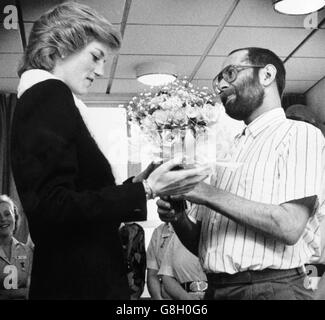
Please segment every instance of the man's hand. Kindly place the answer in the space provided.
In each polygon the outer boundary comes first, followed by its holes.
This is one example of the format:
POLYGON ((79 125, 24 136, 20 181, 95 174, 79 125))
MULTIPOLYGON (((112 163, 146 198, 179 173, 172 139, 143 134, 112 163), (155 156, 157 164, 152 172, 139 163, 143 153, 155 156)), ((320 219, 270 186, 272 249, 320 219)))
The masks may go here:
POLYGON ((174 222, 178 220, 181 216, 184 213, 182 212, 176 212, 176 211, 172 206, 172 204, 169 197, 163 197, 156 201, 156 203, 158 208, 157 212, 158 211, 159 216, 162 221, 167 223, 170 222, 174 222))
POLYGON ((157 201, 158 211, 159 216, 162 221, 172 223, 174 229, 177 235, 185 247, 196 256, 198 255, 198 246, 201 229, 201 224, 200 220, 195 223, 191 221, 184 210, 178 211, 173 208, 173 202, 174 201, 170 202, 170 197, 163 197, 157 201))
POLYGON ((173 200, 187 200, 193 203, 199 204, 206 205, 206 199, 208 199, 211 194, 211 192, 213 192, 214 187, 206 183, 202 182, 200 182, 191 190, 181 195, 171 196, 172 201, 173 200))

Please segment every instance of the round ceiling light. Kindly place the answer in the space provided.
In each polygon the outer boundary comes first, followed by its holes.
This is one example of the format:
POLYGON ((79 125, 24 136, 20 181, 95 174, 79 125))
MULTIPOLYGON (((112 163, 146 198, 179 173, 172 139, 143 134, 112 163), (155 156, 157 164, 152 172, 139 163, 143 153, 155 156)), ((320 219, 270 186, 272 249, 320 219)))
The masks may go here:
POLYGON ((291 15, 303 15, 312 13, 321 9, 325 6, 325 0, 273 0, 274 9, 278 12, 281 13, 291 15))
POLYGON ((170 63, 164 62, 147 62, 137 65, 135 68, 137 80, 146 85, 153 86, 157 86, 166 84, 172 82, 176 79, 176 69, 175 65, 170 63))

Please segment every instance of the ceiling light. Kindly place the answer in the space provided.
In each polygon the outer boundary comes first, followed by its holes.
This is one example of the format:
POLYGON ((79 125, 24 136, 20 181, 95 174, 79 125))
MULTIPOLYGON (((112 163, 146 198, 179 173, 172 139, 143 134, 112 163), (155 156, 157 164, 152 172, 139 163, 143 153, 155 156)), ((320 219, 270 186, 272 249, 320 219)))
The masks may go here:
POLYGON ((175 65, 170 63, 164 62, 146 62, 148 63, 143 63, 136 66, 135 68, 137 80, 144 84, 152 86, 157 86, 165 84, 172 82, 176 79, 176 69, 175 65))
POLYGON ((325 0, 273 0, 273 3, 274 9, 280 13, 291 15, 303 15, 312 13, 321 9, 325 6, 325 0))

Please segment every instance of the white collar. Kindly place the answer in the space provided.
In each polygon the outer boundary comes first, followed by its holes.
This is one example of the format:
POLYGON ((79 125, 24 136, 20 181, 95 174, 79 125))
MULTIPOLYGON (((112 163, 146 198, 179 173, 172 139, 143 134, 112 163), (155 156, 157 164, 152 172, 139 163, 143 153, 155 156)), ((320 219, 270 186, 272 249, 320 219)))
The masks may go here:
MULTIPOLYGON (((49 72, 45 70, 39 69, 33 69, 25 71, 22 75, 21 75, 17 90, 17 97, 19 98, 21 97, 23 93, 36 84, 45 81, 45 80, 54 79, 64 82, 63 80, 49 72)), ((72 93, 73 97, 75 101, 76 105, 81 101, 77 96, 72 93)))
POLYGON ((250 123, 245 129, 245 133, 251 133, 254 138, 258 135, 265 129, 272 125, 272 124, 277 123, 286 119, 284 109, 283 109, 279 107, 264 113, 250 123))
MULTIPOLYGON (((17 95, 19 99, 24 92, 30 88, 38 83, 51 79, 56 79, 64 82, 63 80, 55 76, 51 73, 45 70, 39 69, 32 69, 24 72, 21 76, 17 90, 17 95)), ((96 124, 92 121, 89 120, 89 114, 88 107, 75 95, 71 92, 73 96, 75 104, 79 111, 89 131, 93 138, 105 157, 106 157, 104 152, 105 146, 101 144, 99 140, 97 140, 93 132, 97 132, 95 128, 96 124)))

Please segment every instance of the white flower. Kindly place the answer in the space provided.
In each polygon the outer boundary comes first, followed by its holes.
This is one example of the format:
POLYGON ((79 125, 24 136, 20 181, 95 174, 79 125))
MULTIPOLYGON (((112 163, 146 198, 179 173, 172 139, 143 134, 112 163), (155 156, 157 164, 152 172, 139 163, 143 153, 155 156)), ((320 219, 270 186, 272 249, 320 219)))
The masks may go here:
POLYGON ((164 110, 170 110, 174 108, 180 108, 182 105, 182 101, 177 97, 170 97, 160 104, 160 107, 164 110))
POLYGON ((173 107, 172 103, 169 102, 171 101, 167 100, 165 101, 160 104, 161 109, 164 110, 171 110, 173 107))
POLYGON ((183 102, 178 96, 174 96, 170 98, 169 101, 173 106, 175 108, 181 108, 183 104, 183 102))
POLYGON ((164 101, 164 99, 163 95, 159 95, 161 96, 156 96, 151 99, 150 104, 157 105, 158 105, 164 101))
POLYGON ((218 121, 220 114, 220 109, 217 105, 215 106, 212 105, 208 103, 209 104, 205 104, 201 110, 202 119, 209 125, 216 123, 218 121))
POLYGON ((152 131, 157 129, 157 124, 156 126, 155 119, 151 116, 147 116, 147 117, 143 119, 142 124, 143 128, 144 128, 148 131, 152 131))
POLYGON ((189 97, 189 93, 182 89, 180 89, 176 91, 176 94, 184 99, 188 98, 189 97))
POLYGON ((198 118, 196 117, 200 116, 200 111, 198 107, 193 107, 189 105, 187 105, 185 109, 186 115, 190 118, 198 118))
POLYGON ((152 115, 153 118, 157 124, 166 124, 168 120, 169 116, 168 112, 161 110, 156 110, 152 115))
POLYGON ((182 126, 186 124, 188 122, 188 118, 184 108, 180 109, 179 109, 174 112, 173 117, 176 123, 177 122, 179 126, 180 125, 182 126))

